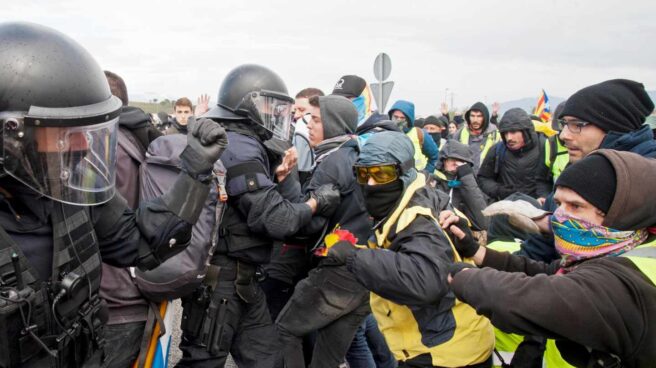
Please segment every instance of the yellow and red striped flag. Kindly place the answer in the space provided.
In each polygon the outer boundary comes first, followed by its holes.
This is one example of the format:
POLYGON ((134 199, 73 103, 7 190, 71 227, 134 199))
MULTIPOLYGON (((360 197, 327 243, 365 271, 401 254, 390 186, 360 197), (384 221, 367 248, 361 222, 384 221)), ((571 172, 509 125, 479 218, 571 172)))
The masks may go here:
POLYGON ((533 114, 537 116, 544 122, 549 122, 551 119, 551 114, 549 104, 549 100, 546 92, 542 88, 542 93, 538 99, 537 104, 533 113, 533 114))

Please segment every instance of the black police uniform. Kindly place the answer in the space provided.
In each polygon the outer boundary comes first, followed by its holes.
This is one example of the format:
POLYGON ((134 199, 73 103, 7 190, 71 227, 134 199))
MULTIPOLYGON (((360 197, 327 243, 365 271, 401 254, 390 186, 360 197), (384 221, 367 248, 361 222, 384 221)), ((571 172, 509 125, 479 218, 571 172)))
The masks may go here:
POLYGON ((226 187, 228 202, 219 229, 219 244, 211 261, 212 267, 204 283, 205 287, 198 290, 190 297, 183 299, 183 339, 180 346, 184 356, 177 366, 212 367, 223 366, 229 352, 240 367, 272 367, 278 357, 276 345, 277 338, 267 307, 264 295, 255 278, 259 266, 269 261, 274 239, 281 239, 296 232, 311 220, 312 214, 310 207, 303 203, 293 203, 288 200, 299 200, 298 191, 285 187, 299 184, 287 179, 277 185, 272 180, 270 163, 266 148, 255 135, 243 129, 238 133, 227 123, 229 146, 220 159, 227 170, 226 187), (293 193, 285 199, 280 193, 293 193))

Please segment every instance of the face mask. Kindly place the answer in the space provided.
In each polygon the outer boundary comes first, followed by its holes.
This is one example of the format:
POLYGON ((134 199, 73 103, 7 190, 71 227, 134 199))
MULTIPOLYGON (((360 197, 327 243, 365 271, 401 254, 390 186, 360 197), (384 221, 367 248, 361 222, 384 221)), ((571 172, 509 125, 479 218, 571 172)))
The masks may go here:
POLYGON ((366 209, 373 218, 378 220, 387 216, 393 209, 400 197, 403 190, 403 182, 400 180, 396 180, 390 183, 378 185, 362 185, 366 209))
POLYGON ((559 207, 551 217, 551 223, 554 235, 556 248, 561 255, 561 267, 567 268, 583 260, 605 256, 617 256, 634 248, 643 242, 647 238, 648 232, 644 229, 633 231, 621 231, 595 224, 568 214, 559 207))
POLYGON ((441 133, 437 133, 438 132, 434 133, 429 133, 429 134, 433 139, 438 147, 439 149, 441 139, 442 137, 441 133))

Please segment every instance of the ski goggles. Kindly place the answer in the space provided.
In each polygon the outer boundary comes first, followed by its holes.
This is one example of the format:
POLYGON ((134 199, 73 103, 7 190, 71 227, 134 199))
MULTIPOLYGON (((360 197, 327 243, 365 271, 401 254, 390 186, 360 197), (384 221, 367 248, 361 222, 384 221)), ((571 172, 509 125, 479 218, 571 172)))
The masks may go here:
POLYGON ((402 175, 401 168, 397 163, 383 163, 385 164, 371 165, 364 166, 362 165, 353 165, 355 175, 358 183, 363 185, 368 183, 369 178, 371 178, 378 184, 385 184, 390 183, 398 179, 402 175))

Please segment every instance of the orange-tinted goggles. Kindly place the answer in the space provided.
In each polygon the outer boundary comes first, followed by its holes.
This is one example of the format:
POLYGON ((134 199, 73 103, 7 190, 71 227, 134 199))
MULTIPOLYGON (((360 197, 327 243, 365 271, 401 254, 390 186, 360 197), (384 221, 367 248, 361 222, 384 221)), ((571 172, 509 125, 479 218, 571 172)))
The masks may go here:
POLYGON ((400 168, 398 164, 379 164, 381 165, 365 166, 354 165, 354 171, 358 183, 363 185, 367 183, 370 177, 378 184, 386 184, 398 179, 400 176, 400 168))

